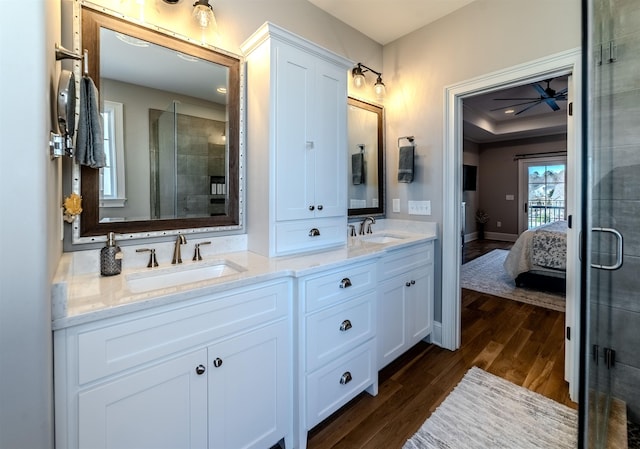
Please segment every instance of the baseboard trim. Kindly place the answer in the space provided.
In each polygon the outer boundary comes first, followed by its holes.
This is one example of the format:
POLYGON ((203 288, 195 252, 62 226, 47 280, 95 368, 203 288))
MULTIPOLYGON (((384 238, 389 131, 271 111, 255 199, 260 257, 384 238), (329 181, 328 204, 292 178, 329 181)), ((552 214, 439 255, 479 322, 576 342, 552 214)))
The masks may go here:
POLYGON ((485 238, 490 240, 494 240, 505 241, 514 242, 518 239, 518 235, 504 233, 492 232, 485 232, 485 238))

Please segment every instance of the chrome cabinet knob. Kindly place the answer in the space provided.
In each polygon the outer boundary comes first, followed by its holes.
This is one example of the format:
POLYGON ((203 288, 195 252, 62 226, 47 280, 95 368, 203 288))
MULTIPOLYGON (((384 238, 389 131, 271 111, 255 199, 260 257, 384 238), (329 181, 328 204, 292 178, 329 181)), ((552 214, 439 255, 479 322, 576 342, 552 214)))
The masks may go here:
POLYGON ((350 372, 348 371, 341 376, 340 380, 340 384, 345 385, 352 381, 352 376, 350 372))
POLYGON ((219 368, 223 363, 222 359, 218 358, 216 358, 213 362, 213 366, 217 368, 219 368))
POLYGON ((408 287, 412 286, 410 285, 412 284, 408 281, 404 284, 408 287))
POLYGON ((341 288, 347 288, 352 286, 352 283, 350 279, 348 278, 344 278, 341 280, 340 287, 341 288))
POLYGON ((206 369, 204 365, 201 364, 197 366, 195 370, 198 375, 201 375, 205 373, 206 369))
POLYGON ((313 211, 315 208, 315 206, 313 205, 311 205, 307 208, 311 211, 313 211))
POLYGON ((340 331, 346 331, 352 328, 352 323, 347 319, 342 322, 340 326, 340 331))
POLYGON ((323 204, 322 206, 321 204, 317 206, 317 208, 319 211, 323 210, 323 204))
POLYGON ((415 280, 411 280, 411 285, 415 285, 416 281, 415 280))

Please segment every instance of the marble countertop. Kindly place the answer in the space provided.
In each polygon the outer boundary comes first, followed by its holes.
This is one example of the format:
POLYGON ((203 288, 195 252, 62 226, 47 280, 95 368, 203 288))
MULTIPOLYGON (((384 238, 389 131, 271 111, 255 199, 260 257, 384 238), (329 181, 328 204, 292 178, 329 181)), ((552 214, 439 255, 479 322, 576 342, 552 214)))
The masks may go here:
MULTIPOLYGON (((348 264, 375 259, 392 250, 436 239, 437 231, 435 223, 424 223, 420 226, 388 222, 383 226, 377 226, 374 234, 349 238, 348 244, 335 249, 284 257, 269 258, 241 249, 242 241, 230 244, 228 238, 206 246, 201 247, 203 261, 192 262, 190 256, 180 265, 161 264, 159 268, 145 268, 149 253, 135 253, 136 247, 123 247, 124 257, 123 269, 120 275, 104 277, 99 274, 99 250, 81 251, 63 254, 52 285, 52 328, 56 330, 97 320, 222 292, 230 289, 249 286, 255 283, 283 278, 305 276, 321 270, 336 268, 348 264), (132 287, 131 280, 142 277, 168 274, 177 271, 204 267, 222 262, 235 267, 240 270, 215 278, 139 291, 132 287), (370 242, 368 238, 392 235, 396 238, 384 243, 370 242)), ((165 248, 173 246, 165 242, 161 246, 165 248)), ((183 250, 183 255, 192 254, 183 250)))

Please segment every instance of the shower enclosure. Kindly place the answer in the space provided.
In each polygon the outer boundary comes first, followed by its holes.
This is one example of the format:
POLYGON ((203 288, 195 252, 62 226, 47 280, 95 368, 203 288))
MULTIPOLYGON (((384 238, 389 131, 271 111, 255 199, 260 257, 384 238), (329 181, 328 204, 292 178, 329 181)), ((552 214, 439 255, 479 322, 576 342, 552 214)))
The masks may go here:
POLYGON ((202 108, 174 100, 164 111, 149 109, 149 124, 151 183, 151 218, 156 219, 202 217, 226 213, 228 195, 226 186, 227 170, 226 122, 205 117, 202 108))
POLYGON ((640 203, 640 3, 636 0, 584 0, 587 16, 587 44, 584 53, 588 83, 587 149, 588 187, 583 220, 592 230, 583 242, 589 251, 586 287, 583 293, 583 331, 585 335, 581 403, 581 435, 584 447, 606 448, 609 417, 613 403, 623 401, 626 405, 628 421, 640 423, 640 325, 640 203))

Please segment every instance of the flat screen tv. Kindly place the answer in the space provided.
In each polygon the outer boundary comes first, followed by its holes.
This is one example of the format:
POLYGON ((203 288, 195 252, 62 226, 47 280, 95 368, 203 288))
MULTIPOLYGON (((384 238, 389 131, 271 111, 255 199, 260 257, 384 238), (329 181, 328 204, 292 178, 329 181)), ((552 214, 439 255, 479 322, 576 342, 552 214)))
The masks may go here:
POLYGON ((477 177, 477 166, 469 165, 463 165, 463 191, 476 191, 477 177))

